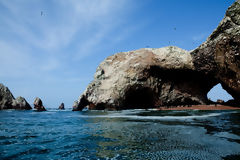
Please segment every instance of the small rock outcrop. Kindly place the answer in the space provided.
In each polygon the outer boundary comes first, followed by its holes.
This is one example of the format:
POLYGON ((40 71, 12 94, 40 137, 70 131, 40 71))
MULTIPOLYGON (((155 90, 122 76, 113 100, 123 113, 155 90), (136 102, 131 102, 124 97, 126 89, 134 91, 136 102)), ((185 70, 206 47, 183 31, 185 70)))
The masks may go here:
POLYGON ((64 103, 61 103, 58 109, 59 110, 65 110, 64 103))
POLYGON ((23 109, 27 110, 31 110, 32 109, 28 102, 24 99, 26 98, 24 98, 20 96, 21 97, 17 97, 14 101, 13 99, 12 107, 13 105, 13 109, 20 109, 25 110, 23 109))
POLYGON ((76 99, 76 101, 74 101, 74 103, 72 107, 73 108, 72 111, 79 111, 79 103, 76 99))
POLYGON ((225 100, 217 99, 216 103, 219 104, 224 104, 225 102, 223 101, 225 100))
POLYGON ((12 94, 9 89, 2 84, 0 82, 0 105, 1 109, 12 109, 12 103, 14 99, 13 95, 12 94))
POLYGON ((162 106, 195 105, 193 104, 208 104, 207 94, 214 85, 221 83, 224 89, 228 91, 233 96, 236 101, 240 100, 240 0, 237 0, 227 11, 225 16, 217 28, 204 43, 194 50, 188 51, 173 46, 156 49, 146 48, 133 51, 118 53, 105 59, 98 67, 94 76, 94 80, 90 83, 85 91, 75 103, 73 110, 82 110, 86 105, 90 109, 120 109, 143 108, 150 108, 162 106))
POLYGON ((42 100, 38 97, 36 97, 34 101, 34 109, 36 109, 38 111, 46 111, 45 107, 43 105, 42 100))
POLYGON ((28 102, 24 99, 26 98, 21 97, 17 97, 16 100, 14 97, 8 88, 9 87, 7 87, 0 83, 0 110, 7 109, 13 109, 24 110, 28 110, 32 109, 28 102))

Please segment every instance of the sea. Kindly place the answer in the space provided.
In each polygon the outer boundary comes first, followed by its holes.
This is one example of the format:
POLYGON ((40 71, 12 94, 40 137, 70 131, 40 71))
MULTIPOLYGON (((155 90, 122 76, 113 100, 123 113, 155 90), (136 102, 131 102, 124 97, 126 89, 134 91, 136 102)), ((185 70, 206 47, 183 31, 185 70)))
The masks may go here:
POLYGON ((85 160, 89 159, 98 160, 126 160, 132 160, 137 159, 148 160, 163 160, 167 159, 172 160, 235 160, 240 159, 240 111, 230 110, 232 111, 203 111, 199 110, 183 111, 175 111, 143 110, 105 111, 84 111, 73 112, 69 109, 62 111, 51 109, 45 112, 8 110, 0 111, 0 160, 9 160, 14 159, 19 160, 70 160, 74 159, 79 160, 85 160))

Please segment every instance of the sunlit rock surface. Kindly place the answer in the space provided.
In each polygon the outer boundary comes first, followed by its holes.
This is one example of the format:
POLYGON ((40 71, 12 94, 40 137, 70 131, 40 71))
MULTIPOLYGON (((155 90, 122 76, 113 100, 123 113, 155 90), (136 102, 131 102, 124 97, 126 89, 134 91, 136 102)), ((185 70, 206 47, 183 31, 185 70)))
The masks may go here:
POLYGON ((86 106, 90 109, 119 109, 142 108, 151 108, 161 106, 204 104, 208 104, 207 93, 215 84, 219 83, 238 101, 240 97, 240 0, 237 0, 227 11, 225 16, 217 28, 204 43, 194 50, 189 52, 179 48, 172 46, 156 49, 141 49, 133 51, 118 53, 105 59, 99 66, 92 81, 76 103, 73 110, 81 110, 86 106))
POLYGON ((122 52, 109 57, 102 62, 97 69, 94 77, 94 81, 89 85, 81 97, 78 104, 79 110, 88 105, 90 109, 118 109, 141 108, 151 108, 163 105, 194 104, 203 104, 207 103, 207 93, 211 88, 212 85, 207 85, 204 83, 208 80, 200 74, 195 73, 191 55, 186 51, 177 47, 169 46, 171 47, 167 47, 156 49, 141 49, 134 51, 126 52, 122 52))
POLYGON ((8 88, 9 87, 7 87, 0 83, 0 110, 5 109, 15 109, 24 110, 28 110, 32 109, 28 102, 22 97, 18 97, 15 99, 11 92, 8 88))
POLYGON ((26 100, 26 99, 20 96, 21 97, 17 97, 14 101, 13 99, 13 104, 12 102, 13 109, 19 109, 28 110, 32 109, 32 108, 26 100))

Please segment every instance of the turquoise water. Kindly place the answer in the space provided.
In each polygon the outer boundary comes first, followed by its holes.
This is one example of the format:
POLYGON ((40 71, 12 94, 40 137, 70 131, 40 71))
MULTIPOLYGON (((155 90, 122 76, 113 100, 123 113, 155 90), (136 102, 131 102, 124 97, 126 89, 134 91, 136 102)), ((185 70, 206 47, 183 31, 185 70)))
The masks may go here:
POLYGON ((24 111, 15 111, 9 110, 7 111, 0 111, 0 159, 37 159, 41 160, 46 159, 170 159, 174 160, 193 159, 209 159, 213 160, 224 159, 240 159, 240 111, 172 111, 136 110, 114 111, 93 111, 79 112, 50 110, 46 112, 24 111))

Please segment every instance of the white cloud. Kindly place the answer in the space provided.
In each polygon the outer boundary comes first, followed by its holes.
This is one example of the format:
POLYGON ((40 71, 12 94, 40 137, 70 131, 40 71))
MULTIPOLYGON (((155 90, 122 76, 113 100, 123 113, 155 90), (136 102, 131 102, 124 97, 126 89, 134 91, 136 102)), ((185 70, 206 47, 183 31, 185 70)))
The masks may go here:
MULTIPOLYGON (((83 32, 91 30, 94 26, 98 27, 97 32, 102 32, 102 29, 107 27, 108 29, 112 29, 111 27, 116 24, 110 23, 114 19, 114 23, 118 23, 118 19, 113 18, 119 18, 119 12, 127 2, 123 0, 117 3, 113 1, 109 0, 92 0, 90 1, 86 0, 78 1, 74 0, 68 1, 48 1, 51 2, 55 2, 49 6, 45 6, 44 1, 21 1, 21 3, 18 1, 3 1, 1 3, 7 10, 8 15, 1 14, 1 19, 9 31, 15 34, 23 39, 23 41, 41 49, 44 49, 52 52, 68 45, 75 39, 76 34, 80 36, 83 32), (41 12, 43 13, 41 16, 41 12)), ((92 41, 90 37, 84 40, 87 41, 92 41)))
MULTIPOLYGON (((66 1, 64 0, 42 1, 38 1, 24 0, 20 1, 14 0, 2 0, 0 3, 4 9, 0 11, 0 33, 1 49, 0 58, 6 61, 0 65, 3 67, 1 75, 7 74, 8 70, 17 75, 21 74, 21 70, 30 70, 26 74, 33 72, 36 70, 45 72, 53 70, 65 63, 60 63, 61 59, 59 58, 61 54, 70 54, 68 53, 63 53, 61 50, 68 47, 73 48, 70 52, 71 52, 73 59, 80 59, 83 57, 93 53, 94 49, 101 43, 108 34, 112 33, 121 22, 121 15, 123 13, 124 8, 127 4, 127 0, 122 0, 117 2, 110 0, 83 0, 79 1, 75 0, 66 1), (11 64, 11 66, 7 68, 7 64, 11 64)), ((118 31, 116 34, 122 36, 118 31)))
POLYGON ((108 46, 121 41, 125 38, 130 35, 129 31, 133 31, 134 27, 129 27, 127 14, 131 5, 131 0, 122 0, 118 1, 110 0, 36 0, 0 0, 0 7, 0 79, 10 87, 18 95, 24 96, 32 101, 34 96, 51 97, 50 99, 54 97, 62 96, 65 92, 73 97, 77 95, 67 93, 75 90, 76 94, 80 94, 76 88, 84 89, 88 83, 93 78, 83 68, 88 66, 80 65, 84 57, 100 53, 98 51, 108 46), (59 92, 60 87, 65 87, 64 91, 59 92), (109 42, 106 44, 106 38, 109 42))

